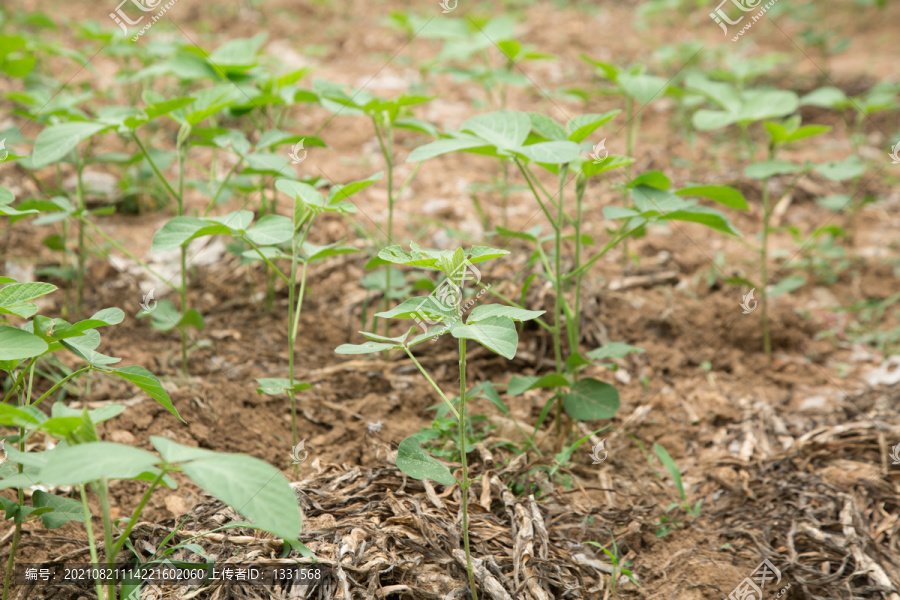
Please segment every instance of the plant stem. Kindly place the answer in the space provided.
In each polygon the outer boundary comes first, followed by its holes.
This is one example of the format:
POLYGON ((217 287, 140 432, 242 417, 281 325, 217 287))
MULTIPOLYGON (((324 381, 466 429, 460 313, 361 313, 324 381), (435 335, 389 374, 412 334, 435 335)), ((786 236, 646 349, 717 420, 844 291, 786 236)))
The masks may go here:
POLYGON ((84 166, 82 161, 76 158, 77 163, 76 182, 76 195, 79 214, 78 249, 78 265, 76 283, 76 305, 78 310, 80 310, 83 302, 83 297, 85 277, 85 243, 84 224, 86 207, 84 195, 82 176, 84 166))
MULTIPOLYGON (((186 260, 187 246, 183 244, 180 248, 180 263, 181 285, 179 290, 180 298, 180 305, 182 316, 186 314, 188 310, 187 299, 187 285, 186 260)), ((182 143, 177 147, 179 167, 178 178, 178 193, 177 198, 178 216, 183 216, 184 212, 183 201, 184 167, 185 157, 182 143)), ((181 339, 182 372, 186 377, 188 374, 187 343, 187 330, 186 326, 179 327, 181 339)))
POLYGON ((113 559, 117 556, 138 520, 142 511, 148 502, 153 492, 158 486, 167 472, 166 469, 161 469, 159 473, 153 481, 150 486, 142 497, 136 509, 123 532, 113 547, 110 553, 113 559))
POLYGON ((766 288, 768 283, 767 261, 768 251, 768 233, 770 217, 769 202, 769 194, 768 190, 769 178, 765 178, 763 182, 762 198, 763 210, 763 222, 762 241, 760 254, 761 268, 761 318, 762 322, 763 348, 768 360, 771 361, 771 343, 769 331, 767 292, 766 288))
MULTIPOLYGON (((389 125, 387 125, 383 134, 376 118, 373 115, 373 124, 380 147, 386 163, 388 196, 388 216, 386 237, 388 245, 392 244, 393 228, 393 211, 395 199, 393 189, 393 135, 389 125)), ((391 269, 389 265, 386 270, 385 287, 385 291, 382 305, 384 311, 388 311, 389 294, 391 287, 391 269)), ((389 319, 384 319, 384 335, 389 337, 389 319)))
MULTIPOLYGON (((465 445, 466 405, 466 338, 459 338, 460 404, 458 419, 459 446, 460 450, 462 470, 461 495, 462 526, 464 547, 470 591, 473 600, 478 599, 471 557, 468 524, 468 490, 471 483, 468 476, 467 458, 465 445)), ((462 299, 460 299, 460 311, 462 304, 462 299)))
MULTIPOLYGON (((98 555, 94 539, 93 528, 91 522, 91 516, 86 494, 85 483, 79 486, 85 521, 85 526, 87 534, 89 547, 92 563, 92 565, 99 565, 98 555)), ((101 582, 95 580, 95 586, 98 600, 103 598, 101 582)))
MULTIPOLYGON (((557 202, 557 217, 554 240, 555 244, 554 287, 554 327, 553 332, 554 354, 557 373, 562 374, 561 341, 561 330, 562 324, 561 311, 561 298, 563 294, 561 252, 562 233, 561 229, 564 218, 563 209, 563 197, 567 165, 563 165, 559 170, 559 194, 557 202)), ((563 408, 561 395, 557 395, 555 422, 558 446, 562 446, 562 425, 561 416, 563 408)))
POLYGON ((146 271, 160 279, 161 281, 165 281, 167 278, 156 271, 146 263, 135 256, 115 240, 109 236, 101 229, 95 225, 90 221, 85 219, 84 223, 102 237, 116 249, 121 252, 127 257, 134 261, 146 271))
MULTIPOLYGON (((101 506, 103 530, 104 534, 104 544, 107 566, 113 569, 115 556, 112 552, 114 547, 112 539, 112 526, 110 516, 110 509, 108 493, 108 485, 106 479, 102 479, 96 482, 96 486, 101 506)), ((115 585, 111 580, 106 584, 109 599, 115 599, 115 585)))
POLYGON ((408 347, 404 346, 404 349, 408 355, 426 379, 438 393, 448 406, 451 411, 458 420, 460 418, 460 414, 452 404, 450 401, 410 351, 408 347))
POLYGON ((299 293, 295 291, 299 258, 299 254, 302 250, 302 246, 308 234, 311 230, 315 217, 315 213, 309 213, 309 221, 306 227, 298 237, 297 230, 303 227, 306 217, 298 224, 295 223, 295 231, 292 240, 291 267, 290 277, 288 283, 289 296, 288 300, 289 306, 288 322, 289 370, 289 377, 290 387, 289 394, 291 405, 292 446, 296 446, 298 442, 296 411, 296 398, 294 388, 295 384, 294 371, 294 357, 295 345, 305 289, 306 274, 308 261, 304 261, 299 293))

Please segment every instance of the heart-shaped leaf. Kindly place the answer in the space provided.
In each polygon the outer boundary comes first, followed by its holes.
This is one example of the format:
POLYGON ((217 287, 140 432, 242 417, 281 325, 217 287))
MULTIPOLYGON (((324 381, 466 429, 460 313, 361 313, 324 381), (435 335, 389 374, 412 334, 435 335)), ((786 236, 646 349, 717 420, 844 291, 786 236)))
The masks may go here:
POLYGON ((418 440, 412 437, 408 437, 401 442, 398 448, 396 462, 398 468, 404 473, 415 479, 430 479, 444 485, 452 485, 457 482, 448 468, 425 452, 418 440))
POLYGON ((516 356, 518 337, 515 325, 511 319, 504 317, 492 317, 471 325, 456 322, 450 329, 450 334, 459 339, 471 339, 481 344, 494 352, 511 360, 516 356))
POLYGON ((591 378, 586 378, 578 381, 569 393, 565 394, 563 400, 564 408, 571 417, 582 421, 602 419, 609 419, 614 417, 620 405, 618 392, 615 387, 607 383, 591 378))

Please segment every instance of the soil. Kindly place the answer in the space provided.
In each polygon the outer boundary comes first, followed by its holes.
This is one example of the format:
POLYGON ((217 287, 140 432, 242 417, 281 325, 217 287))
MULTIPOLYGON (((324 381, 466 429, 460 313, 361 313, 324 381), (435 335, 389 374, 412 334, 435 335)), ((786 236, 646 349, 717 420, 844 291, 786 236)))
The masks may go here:
MULTIPOLYGON (((745 288, 723 283, 730 276, 758 278, 756 248, 761 220, 760 190, 743 177, 738 140, 719 132, 690 139, 675 127, 675 105, 665 100, 644 109, 632 172, 663 170, 678 188, 696 181, 738 186, 752 205, 747 213, 728 211, 743 240, 712 234, 699 225, 678 223, 629 242, 630 261, 619 247, 600 260, 585 280, 583 349, 624 341, 646 351, 617 361, 617 371, 593 367, 586 374, 617 386, 622 406, 612 422, 590 423, 586 433, 604 426, 608 459, 595 466, 584 447, 540 502, 553 545, 572 556, 571 544, 608 543, 611 531, 641 586, 622 583, 619 596, 685 600, 725 597, 766 558, 779 568, 786 598, 897 598, 900 585, 900 468, 889 463, 890 448, 900 442, 900 385, 873 387, 863 377, 897 349, 900 312, 890 304, 878 321, 867 323, 851 307, 884 301, 900 293, 900 196, 884 176, 865 180, 864 191, 880 199, 861 210, 846 268, 814 273, 805 286, 770 302, 773 362, 763 355, 759 311, 743 314, 739 304, 745 288), (671 478, 651 455, 654 443, 666 448, 680 469, 689 502, 703 501, 696 519, 665 510, 680 499, 671 478), (628 276, 675 271, 675 282, 616 290, 608 286, 628 276), (655 534, 661 518, 678 514, 682 523, 662 538, 655 534), (889 340, 884 347, 869 343, 879 331, 889 340), (895 588, 875 584, 878 569, 895 588)), ((205 331, 191 331, 190 377, 181 376, 178 332, 160 333, 135 316, 147 285, 96 254, 90 262, 82 314, 116 305, 127 312, 123 324, 102 329, 102 352, 145 367, 162 378, 184 423, 126 383, 93 376, 67 392, 65 400, 72 407, 126 403, 125 414, 97 426, 101 438, 151 450, 150 435, 218 451, 247 453, 277 466, 293 482, 354 470, 390 470, 399 441, 430 424, 439 398, 404 355, 342 358, 333 352, 340 343, 361 343, 362 315, 380 300, 361 289, 366 253, 334 257, 311 268, 295 360, 298 379, 315 385, 298 396, 299 433, 311 458, 297 469, 291 466, 291 411, 284 397, 257 394, 255 378, 287 376, 287 289, 276 284, 273 306, 266 306, 263 271, 223 252, 214 262, 191 270, 189 301, 205 318, 205 331)), ((524 67, 533 86, 509 94, 508 108, 543 112, 557 118, 620 108, 615 98, 595 97, 583 105, 541 92, 598 84, 580 53, 625 64, 647 61, 659 45, 700 38, 708 47, 699 61, 712 60, 714 52, 786 52, 791 59, 765 82, 804 93, 817 87, 826 63, 832 85, 856 94, 878 80, 900 78, 894 49, 900 5, 862 11, 849 2, 836 7, 824 24, 852 40, 849 50, 827 61, 796 44, 800 29, 785 19, 757 23, 742 43, 720 42, 703 9, 650 21, 650 28, 635 31, 635 2, 598 4, 538 3, 520 9, 519 38, 560 59, 524 67)), ((207 48, 224 39, 269 33, 268 51, 286 66, 314 65, 316 76, 389 95, 421 80, 414 64, 440 48, 434 41, 413 41, 379 24, 390 11, 409 8, 400 2, 225 3, 179 0, 169 16, 141 39, 183 35, 207 48), (320 57, 303 56, 309 47, 322 47, 320 57)), ((426 162, 398 206, 396 242, 446 248, 455 232, 476 241, 485 231, 465 188, 496 178, 496 162, 473 155, 452 155, 426 162)), ((301 171, 336 181, 358 180, 384 168, 372 128, 363 117, 341 117, 317 132, 331 147, 312 151, 301 171)), ((525 326, 515 360, 506 361, 479 347, 469 354, 469 382, 493 381, 502 390, 511 376, 552 372, 552 345, 543 329, 525 326)), ((488 108, 477 86, 436 75, 422 117, 447 129, 488 108)), ((848 219, 816 204, 815 197, 847 191, 847 186, 812 175, 802 179, 780 224, 798 228, 803 238, 826 224, 848 225, 848 219)), ((29 523, 19 544, 18 563, 44 562, 87 547, 82 523, 49 531, 29 523)), ((147 257, 153 233, 171 216, 161 211, 100 218, 100 227, 138 256, 147 257)), ((176 477, 180 487, 153 495, 141 520, 168 527, 209 498, 188 480, 176 477)), ((58 258, 40 242, 58 226, 33 227, 7 227, 6 260, 20 268, 54 264, 58 258)), ((803 120, 835 127, 827 142, 784 153, 789 161, 841 159, 853 151, 844 122, 834 112, 804 108, 803 120)), ((481 271, 498 292, 516 297, 529 270, 527 246, 513 239, 498 244, 513 253, 481 271)), ((421 351, 419 359, 445 391, 457 387, 455 343, 447 336, 421 351)), ((590 183, 586 197, 586 233, 605 243, 604 206, 622 204, 621 192, 604 183, 590 183)), ((387 204, 383 181, 355 197, 359 224, 382 238, 387 204)), ((885 112, 866 122, 864 150, 879 156, 900 130, 897 113, 885 112)), ((92 60, 98 74, 67 65, 56 79, 111 87, 115 65, 108 56, 92 60)), ((517 193, 510 197, 509 228, 520 230, 547 222, 528 194, 517 193)), ((786 232, 772 234, 772 281, 797 273, 781 266, 802 249, 786 232)), ((129 515, 146 487, 138 482, 112 482, 113 517, 129 515)), ((518 435, 487 400, 474 400, 470 412, 490 416, 495 427, 483 442, 489 447, 518 435)), ((514 419, 534 425, 548 396, 537 390, 508 401, 514 419)), ((356 237, 346 220, 324 217, 312 241, 326 243, 356 237)), ((553 597, 606 598, 608 583, 590 567, 580 567, 589 585, 553 597)), ((106 11, 83 2, 51 2, 40 9, 77 20, 106 11)), ((36 193, 35 182, 4 164, 0 181, 20 198, 36 193)), ((531 453, 513 476, 524 482, 535 465, 552 464, 552 436, 543 436, 544 459, 531 453)), ((314 132, 330 115, 321 109, 291 114, 296 131, 314 132)), ((408 590, 355 592, 353 597, 431 598, 407 580, 408 590)), ((625 154, 624 117, 608 129, 607 149, 625 154)), ((499 196, 484 193, 479 199, 493 225, 503 220, 499 196)), ((523 303, 530 308, 549 308, 548 290, 534 285, 523 303)), ((66 297, 58 292, 41 301, 41 314, 62 315, 66 297)), ((421 135, 400 133, 400 156, 422 143, 421 135)), ((456 588, 465 587, 465 569, 444 567, 456 588)), ((490 540, 475 534, 473 555, 485 556, 490 540)), ((376 580, 381 588, 400 584, 387 573, 376 580)), ((203 209, 204 198, 188 196, 188 209, 203 209)), ((472 518, 475 529, 491 515, 485 510, 472 518)), ((476 458, 475 472, 489 472, 492 465, 476 458)), ((75 45, 73 33, 62 31, 59 43, 75 45)), ((432 1, 415 9, 441 15, 432 1)), ((580 551, 606 562, 606 557, 584 545, 580 551)), ((405 179, 411 165, 400 163, 396 177, 405 179)), ((243 207, 235 201, 220 207, 222 213, 243 207)), ((426 494, 420 484, 409 481, 411 493, 426 494)), ((498 463, 515 456, 498 448, 498 463)), ((24 125, 23 135, 35 137, 35 125, 24 125)), ((307 518, 322 518, 310 505, 307 518)))

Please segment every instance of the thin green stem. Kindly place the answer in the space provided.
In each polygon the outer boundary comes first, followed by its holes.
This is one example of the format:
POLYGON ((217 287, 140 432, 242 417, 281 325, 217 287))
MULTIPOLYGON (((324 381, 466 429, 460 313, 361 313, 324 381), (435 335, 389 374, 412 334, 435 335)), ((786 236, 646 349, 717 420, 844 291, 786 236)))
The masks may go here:
POLYGON ((460 414, 443 392, 411 352, 407 346, 403 348, 419 370, 440 396, 445 402, 455 417, 459 419, 460 414))
POLYGON ((295 346, 304 294, 308 261, 304 261, 299 292, 295 291, 297 279, 299 256, 306 238, 312 227, 315 217, 315 213, 310 213, 299 225, 301 229, 307 218, 309 219, 307 226, 298 237, 296 231, 292 239, 291 272, 290 279, 288 283, 289 289, 288 341, 289 351, 289 378, 290 386, 289 395, 291 403, 292 446, 297 446, 298 440, 296 409, 296 395, 294 390, 295 382, 294 374, 295 346))
MULTIPOLYGON (((561 307, 561 299, 563 294, 561 253, 562 249, 562 232, 561 227, 564 219, 563 210, 563 196, 567 164, 559 168, 559 195, 557 205, 557 220, 554 229, 555 234, 554 239, 555 262, 554 267, 554 327, 553 332, 554 354, 557 373, 562 374, 561 331, 562 324, 561 307)), ((557 436, 557 443, 560 447, 562 443, 562 424, 561 417, 563 408, 561 396, 557 398, 555 421, 557 436)))
MULTIPOLYGON (((179 290, 180 298, 180 306, 183 316, 187 313, 188 309, 187 298, 187 281, 186 262, 187 246, 183 244, 180 248, 180 265, 181 285, 179 290)), ((179 168, 178 173, 178 191, 177 200, 178 216, 183 216, 184 212, 183 200, 184 170, 185 154, 183 145, 180 142, 177 147, 179 168)), ((186 325, 179 328, 181 340, 182 373, 186 376, 188 375, 187 340, 188 340, 186 325)))
POLYGON ((239 160, 229 171, 218 187, 216 192, 204 211, 203 216, 206 217, 213 206, 215 206, 218 199, 226 184, 230 179, 235 170, 243 164, 243 156, 239 160))
POLYGON ((554 220, 543 202, 534 186, 530 177, 524 166, 518 158, 514 158, 515 161, 526 181, 541 209, 555 231, 559 232, 559 225, 554 220))
MULTIPOLYGON (((79 487, 85 521, 85 525, 88 541, 92 565, 99 565, 99 560, 91 520, 91 515, 87 499, 85 484, 81 484, 79 487)), ((103 589, 100 581, 95 581, 95 586, 98 600, 102 599, 103 595, 102 591, 103 589)))
POLYGON ((168 279, 155 270, 146 263, 138 258, 114 239, 109 236, 101 229, 85 218, 84 223, 102 237, 116 249, 135 262, 139 265, 146 271, 163 281, 168 279))
MULTIPOLYGON (((110 514, 110 508, 108 492, 108 484, 106 479, 102 479, 96 482, 96 488, 100 502, 102 515, 102 521, 104 536, 104 543, 106 558, 106 563, 109 568, 113 568, 115 556, 112 552, 114 546, 112 538, 112 526, 110 514)), ((107 584, 108 597, 111 599, 115 598, 115 585, 111 580, 107 584)))
POLYGON ((82 175, 84 166, 82 160, 76 158, 77 163, 76 180, 76 194, 79 218, 78 245, 78 263, 76 283, 76 305, 80 311, 83 301, 83 297, 85 278, 86 256, 84 225, 86 206, 84 195, 82 175))
MULTIPOLYGON (((373 123, 379 144, 386 163, 388 196, 388 213, 387 230, 386 235, 388 244, 392 244, 393 234, 393 210, 394 206, 393 177, 393 134, 389 124, 383 136, 376 118, 373 116, 373 123), (387 143, 384 141, 387 137, 387 143)), ((382 305, 384 310, 388 311, 389 294, 391 287, 391 269, 389 266, 386 271, 385 286, 385 292, 382 305)), ((384 335, 389 336, 390 323, 388 319, 384 319, 384 335)))
POLYGON ((137 522, 142 512, 149 500, 152 494, 162 481, 167 471, 168 470, 162 468, 142 497, 132 516, 123 532, 115 543, 110 554, 114 560, 122 548, 130 533, 137 522))
POLYGON ((159 180, 164 186, 170 194, 180 205, 181 201, 180 197, 171 186, 168 181, 162 174, 158 168, 138 136, 137 136, 136 132, 132 135, 141 150, 145 158, 159 180))
MULTIPOLYGON (((767 291, 768 279, 768 267, 767 263, 768 253, 768 234, 771 214, 769 192, 769 179, 767 176, 762 183, 763 228, 760 254, 761 266, 761 288, 760 293, 763 346, 766 357, 770 362, 772 358, 768 316, 768 295, 767 291)), ((773 143, 769 151, 769 160, 775 160, 776 151, 773 143)))
MULTIPOLYGON (((478 599, 471 557, 468 521, 468 490, 471 484, 468 474, 467 458, 465 441, 466 421, 467 414, 466 409, 466 338, 459 338, 460 404, 460 409, 458 417, 459 449, 460 449, 462 473, 461 492, 462 527, 467 570, 470 590, 473 600, 478 599)), ((462 306, 462 301, 460 297, 460 311, 462 306)))
POLYGON ((94 367, 88 365, 70 374, 59 381, 40 397, 33 405, 36 406, 47 397, 60 387, 65 384, 65 382, 76 377, 82 373, 90 370, 94 367))

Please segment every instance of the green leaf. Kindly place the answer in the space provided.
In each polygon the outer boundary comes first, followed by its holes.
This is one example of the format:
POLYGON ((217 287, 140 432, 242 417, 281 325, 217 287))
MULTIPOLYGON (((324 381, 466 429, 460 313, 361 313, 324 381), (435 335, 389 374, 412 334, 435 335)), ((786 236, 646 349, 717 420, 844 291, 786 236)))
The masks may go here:
POLYGON ((165 390, 156 376, 144 368, 139 366, 127 366, 112 370, 108 373, 121 377, 137 386, 160 404, 180 420, 184 421, 180 416, 174 406, 168 394, 165 390))
POLYGON ((631 353, 645 353, 644 349, 621 342, 610 342, 604 346, 591 351, 587 353, 587 357, 596 360, 621 359, 631 353))
POLYGON ((482 262, 510 254, 510 251, 483 246, 474 246, 469 250, 467 261, 472 264, 482 262))
POLYGON ((315 188, 308 184, 289 179, 280 178, 276 180, 275 185, 277 190, 281 192, 296 202, 301 202, 306 205, 319 209, 324 208, 325 203, 323 197, 315 188))
POLYGON ((262 33, 250 38, 244 38, 229 40, 217 49, 209 56, 209 60, 214 66, 219 67, 226 71, 244 71, 256 65, 257 61, 257 52, 266 39, 268 34, 262 33))
POLYGON ((302 252, 306 260, 311 262, 338 255, 360 252, 360 250, 356 248, 348 246, 341 246, 337 243, 321 246, 309 243, 305 241, 302 246, 302 252))
POLYGON ((220 234, 231 235, 231 229, 224 225, 211 223, 209 219, 201 219, 192 217, 176 216, 171 219, 154 235, 150 251, 161 251, 177 249, 193 239, 207 235, 220 234))
POLYGON ((56 290, 57 286, 47 283, 36 282, 34 283, 14 283, 6 286, 0 289, 0 309, 8 309, 14 305, 21 304, 48 294, 56 290))
POLYGON ((613 418, 620 406, 619 395, 615 387, 607 383, 591 378, 585 378, 578 381, 572 388, 570 392, 564 395, 563 400, 564 409, 571 417, 582 421, 613 418))
POLYGON ((37 482, 56 486, 69 485, 76 485, 104 478, 111 479, 134 479, 146 473, 157 473, 156 465, 160 462, 159 458, 145 450, 122 444, 107 442, 93 442, 72 446, 60 447, 55 450, 52 460, 48 460, 38 473, 37 482))
POLYGON ((793 113, 799 108, 799 98, 795 92, 787 90, 757 90, 751 89, 743 92, 741 110, 738 116, 737 122, 752 122, 784 117, 793 113))
POLYGON ((397 318, 410 319, 417 318, 438 321, 442 321, 446 319, 454 319, 458 316, 454 308, 449 308, 442 303, 433 296, 421 296, 410 298, 391 310, 376 313, 375 316, 381 318, 397 318))
POLYGON ((577 159, 580 154, 580 146, 574 142, 568 141, 550 141, 548 142, 542 142, 514 149, 516 153, 524 156, 533 162, 551 164, 562 164, 569 163, 577 159))
POLYGON ((852 155, 842 161, 831 161, 817 165, 814 170, 830 181, 843 181, 862 176, 866 171, 866 166, 857 155, 852 155))
POLYGON ((660 220, 669 220, 699 223, 721 232, 741 237, 741 233, 737 230, 726 216, 717 210, 703 206, 690 206, 667 213, 659 217, 660 220))
POLYGON ((74 121, 50 126, 42 130, 36 139, 32 155, 32 168, 40 169, 58 161, 65 156, 81 142, 112 126, 101 123, 78 121, 74 121))
POLYGON ((680 196, 696 196, 710 199, 730 208, 741 210, 748 210, 748 205, 745 198, 741 192, 734 188, 727 186, 716 186, 709 185, 705 186, 693 186, 680 189, 674 192, 680 196))
POLYGON ((478 115, 469 119, 462 124, 461 130, 468 131, 485 140, 498 148, 519 150, 520 146, 524 143, 531 129, 531 121, 526 113, 515 111, 504 110, 478 115))
MULTIPOLYGON (((111 404, 100 408, 88 411, 88 417, 92 423, 99 423, 110 419, 122 413, 125 409, 124 405, 115 404, 111 404)), ((82 418, 84 409, 75 409, 65 406, 62 402, 57 402, 52 406, 51 413, 53 417, 77 417, 82 418)))
POLYGON ((378 253, 378 257, 390 263, 428 268, 438 269, 437 264, 439 260, 440 253, 437 251, 423 251, 414 243, 410 243, 410 251, 404 251, 400 245, 389 246, 378 253))
POLYGON ((663 96, 668 86, 668 81, 661 77, 649 75, 636 75, 622 74, 618 77, 617 82, 629 97, 633 98, 643 105, 649 104, 652 100, 663 96))
POLYGON ((440 139, 418 147, 411 152, 406 162, 419 162, 445 154, 466 150, 470 150, 486 147, 485 141, 479 137, 463 134, 456 134, 450 138, 440 139))
POLYGON ((405 474, 416 479, 429 479, 444 485, 452 485, 457 482, 447 467, 426 453, 418 441, 413 437, 408 437, 401 442, 398 448, 396 460, 397 467, 405 474))
POLYGON ((217 453, 183 446, 165 438, 153 436, 150 441, 167 461, 180 463, 185 474, 194 482, 206 491, 234 509, 257 526, 290 540, 295 540, 299 535, 302 525, 297 497, 285 478, 277 469, 261 460, 247 455, 217 453))
POLYGON ((457 322, 451 327, 450 332, 456 339, 471 339, 481 344, 494 352, 511 360, 515 357, 518 341, 518 337, 515 325, 511 319, 504 317, 491 317, 472 325, 464 324, 457 322))
POLYGON ((665 448, 655 442, 654 447, 654 451, 661 462, 670 474, 677 488, 682 499, 686 501, 686 496, 681 477, 680 471, 677 465, 665 449, 665 448))
POLYGON ((48 529, 53 529, 61 526, 70 521, 85 522, 85 518, 84 509, 81 503, 71 499, 58 496, 38 490, 35 490, 33 497, 33 506, 36 508, 48 508, 52 511, 40 515, 44 526, 48 529))
POLYGON ((475 308, 470 312, 466 321, 469 325, 493 317, 506 317, 516 321, 526 321, 534 319, 541 316, 546 311, 532 311, 514 307, 498 304, 490 304, 486 305, 481 305, 475 308))
POLYGON ((569 387, 569 382, 563 375, 557 374, 549 374, 541 377, 531 376, 512 376, 507 388, 507 394, 511 396, 517 396, 529 390, 543 388, 569 387))
POLYGON ((374 183, 382 178, 383 172, 380 171, 366 179, 352 182, 345 185, 339 185, 333 186, 329 192, 327 200, 327 205, 334 205, 343 201, 362 190, 370 186, 374 183))
POLYGON ((73 325, 74 329, 80 331, 84 331, 98 327, 114 325, 121 323, 124 319, 124 313, 120 308, 110 307, 99 311, 87 320, 79 321, 73 325))
POLYGON ((372 342, 367 342, 359 345, 347 344, 343 344, 334 349, 337 354, 355 355, 368 354, 380 352, 400 347, 396 344, 372 342))
POLYGON ((767 293, 770 298, 787 293, 793 292, 803 286, 806 282, 806 278, 802 276, 789 276, 772 286, 768 287, 767 293))
POLYGON ((802 169, 801 165, 787 161, 777 160, 770 160, 755 163, 746 167, 744 172, 745 176, 756 179, 764 179, 779 175, 798 173, 802 169))
POLYGON ((846 95, 839 89, 835 87, 828 86, 819 88, 810 93, 803 96, 800 100, 801 106, 815 106, 823 108, 842 108, 849 104, 850 102, 846 95))
POLYGON ((612 119, 620 113, 621 109, 617 109, 601 114, 592 114, 582 115, 574 118, 567 123, 566 128, 569 133, 568 138, 571 141, 580 143, 586 139, 598 128, 612 119))
POLYGON ((668 190, 671 186, 671 181, 666 175, 659 171, 651 171, 642 174, 636 177, 630 182, 626 184, 626 188, 635 188, 641 185, 662 190, 668 190))
POLYGON ((253 226, 246 230, 245 237, 255 244, 262 246, 279 244, 288 241, 293 237, 294 231, 292 220, 284 216, 272 214, 268 214, 259 219, 253 226))
POLYGON ((832 127, 831 126, 817 125, 809 125, 801 127, 787 136, 785 143, 790 143, 825 133, 831 131, 832 127))
POLYGON ((256 391, 261 394, 274 395, 286 394, 290 393, 291 389, 295 392, 313 388, 311 384, 295 381, 292 389, 289 378, 257 378, 256 381, 260 384, 256 391))
POLYGON ((29 332, 12 327, 6 326, 0 326, 0 360, 19 360, 33 357, 41 355, 46 352, 49 348, 48 344, 39 337, 29 332))
POLYGON ((560 141, 564 141, 568 139, 567 133, 565 129, 553 119, 541 113, 532 112, 527 113, 532 125, 532 129, 539 135, 549 140, 560 141))
POLYGON ((592 161, 584 161, 581 166, 582 172, 585 177, 589 178, 605 172, 620 168, 634 163, 636 159, 629 157, 611 155, 598 163, 592 161))

